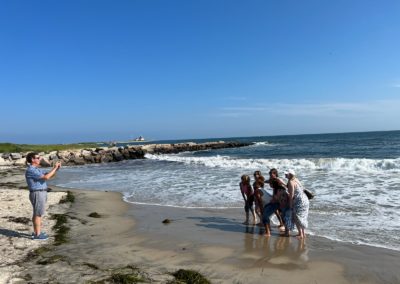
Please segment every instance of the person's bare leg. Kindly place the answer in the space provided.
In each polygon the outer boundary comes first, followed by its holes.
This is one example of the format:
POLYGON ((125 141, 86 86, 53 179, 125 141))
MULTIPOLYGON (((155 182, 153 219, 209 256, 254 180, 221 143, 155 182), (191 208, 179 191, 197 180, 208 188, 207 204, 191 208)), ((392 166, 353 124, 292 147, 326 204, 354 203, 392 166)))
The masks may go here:
POLYGON ((33 226, 33 228, 35 236, 39 236, 41 232, 41 216, 33 216, 32 220, 33 226))
POLYGON ((271 236, 271 233, 270 224, 265 224, 265 236, 267 237, 271 236))
POLYGON ((289 237, 290 235, 289 230, 285 225, 285 228, 284 233, 283 231, 280 235, 285 237, 289 237))
POLYGON ((278 219, 279 223, 280 223, 278 227, 279 227, 280 230, 282 226, 283 227, 284 227, 284 223, 282 219, 282 217, 279 211, 279 210, 278 208, 275 212, 275 214, 278 219))
POLYGON ((254 209, 252 209, 251 212, 252 212, 253 220, 253 224, 254 226, 257 222, 256 214, 254 209))
POLYGON ((247 224, 245 225, 249 224, 249 214, 250 213, 246 212, 246 220, 242 223, 245 224, 247 224))
POLYGON ((295 221, 295 225, 296 225, 298 231, 298 235, 295 236, 299 239, 303 239, 305 238, 304 227, 303 229, 298 221, 295 221))
POLYGON ((301 228, 299 223, 297 219, 295 218, 294 217, 294 222, 296 226, 298 233, 296 236, 298 238, 302 237, 301 236, 301 228))
POLYGON ((260 211, 261 210, 255 210, 256 216, 258 216, 258 218, 259 222, 257 223, 255 224, 259 226, 260 226, 264 225, 262 223, 262 215, 260 211))
POLYGON ((302 234, 302 239, 305 239, 306 238, 305 229, 303 228, 301 228, 302 234))

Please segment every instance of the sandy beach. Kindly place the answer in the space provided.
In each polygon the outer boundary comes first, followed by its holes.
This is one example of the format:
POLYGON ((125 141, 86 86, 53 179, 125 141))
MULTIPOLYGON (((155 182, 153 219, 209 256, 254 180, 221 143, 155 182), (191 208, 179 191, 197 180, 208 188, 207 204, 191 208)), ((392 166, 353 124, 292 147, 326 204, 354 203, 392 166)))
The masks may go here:
MULTIPOLYGON (((30 206, 27 196, 27 191, 21 190, 21 179, 8 177, 8 187, 0 190, 1 206, 1 250, 2 250, 0 283, 83 283, 106 280, 116 271, 134 270, 136 274, 149 282, 166 283, 174 279, 171 273, 181 269, 190 269, 198 271, 213 283, 273 283, 277 281, 284 283, 400 283, 400 274, 398 267, 400 252, 386 249, 341 243, 311 236, 303 243, 293 237, 287 238, 278 236, 275 228, 272 238, 266 239, 258 227, 241 225, 243 214, 241 209, 210 210, 202 209, 187 209, 158 206, 147 206, 127 203, 122 200, 121 194, 112 192, 72 190, 76 201, 68 205, 55 205, 65 193, 66 189, 54 187, 49 196, 49 214, 62 212, 66 214, 70 230, 67 243, 57 246, 51 245, 52 239, 45 243, 36 243, 28 238, 30 225, 13 224, 4 216, 30 217, 30 206), (49 248, 27 260, 26 255, 40 245, 49 248), (88 217, 93 212, 98 213, 100 218, 88 217), (166 225, 161 222, 168 218, 171 222, 166 225)), ((47 218, 45 222, 45 230, 51 234, 52 221, 47 218)), ((17 171, 11 175, 17 176, 22 173, 17 171)), ((2 178, 2 185, 6 185, 6 179, 2 178)))
MULTIPOLYGON (((28 255, 32 251, 42 246, 54 242, 54 237, 50 234, 49 240, 45 241, 37 241, 31 240, 32 226, 31 218, 32 214, 32 209, 29 200, 29 191, 25 189, 25 182, 22 169, 13 168, 0 169, 1 174, 0 191, 0 246, 1 250, 0 261, 0 283, 6 283, 20 281, 18 275, 21 270, 20 264, 28 255)), ((66 207, 59 204, 59 201, 67 194, 64 192, 53 192, 48 195, 47 209, 46 207, 47 214, 43 217, 43 232, 51 232, 51 228, 56 222, 48 217, 52 214, 57 214, 65 211, 66 207)))

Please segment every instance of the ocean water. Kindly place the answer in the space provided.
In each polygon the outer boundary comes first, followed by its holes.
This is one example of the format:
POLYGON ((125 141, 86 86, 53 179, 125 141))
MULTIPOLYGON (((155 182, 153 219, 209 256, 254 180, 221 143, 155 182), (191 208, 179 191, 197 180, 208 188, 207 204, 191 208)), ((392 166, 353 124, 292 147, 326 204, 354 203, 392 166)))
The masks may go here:
MULTIPOLYGON (((93 190, 97 189, 122 192, 126 202, 154 205, 194 208, 237 208, 238 212, 243 212, 243 203, 238 185, 242 174, 252 175, 255 170, 259 170, 267 176, 268 170, 274 167, 281 172, 290 168, 294 169, 304 186, 316 193, 316 198, 310 201, 309 224, 308 233, 340 241, 383 247, 400 250, 400 131, 356 133, 235 138, 214 140, 233 140, 254 143, 250 146, 241 148, 201 151, 167 155, 146 155, 146 160, 133 160, 107 164, 64 168, 52 182, 60 186, 82 188, 93 190)), ((176 143, 185 141, 164 141, 176 143)), ((197 140, 189 140, 195 142, 205 142, 197 140)))

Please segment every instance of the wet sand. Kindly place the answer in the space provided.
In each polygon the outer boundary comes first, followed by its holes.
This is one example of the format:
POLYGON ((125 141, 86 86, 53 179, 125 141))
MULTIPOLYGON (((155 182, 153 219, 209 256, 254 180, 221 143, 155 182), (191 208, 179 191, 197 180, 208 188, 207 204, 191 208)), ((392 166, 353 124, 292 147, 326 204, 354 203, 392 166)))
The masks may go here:
POLYGON ((110 275, 111 270, 129 265, 138 267, 143 275, 157 283, 165 283, 174 278, 169 274, 181 268, 199 271, 213 283, 297 283, 400 283, 400 272, 398 268, 400 252, 386 249, 340 243, 321 238, 311 236, 303 243, 293 237, 287 238, 278 236, 276 229, 268 240, 257 227, 242 225, 243 213, 240 209, 219 210, 187 209, 157 206, 149 206, 125 203, 119 193, 94 191, 73 190, 77 201, 68 209, 70 232, 70 241, 46 253, 44 257, 63 256, 60 261, 43 266, 34 261, 24 263, 21 267, 20 280, 28 275, 32 282, 84 283, 88 281, 99 281, 110 275), (99 213, 102 218, 92 218, 87 216, 93 212, 99 213), (172 221, 168 224, 161 223, 166 218, 172 221))
POLYGON ((212 275, 211 279, 228 283, 256 283, 278 281, 283 283, 400 283, 400 272, 398 268, 398 262, 400 258, 400 252, 381 248, 336 242, 320 237, 310 236, 303 242, 293 237, 280 237, 276 227, 270 239, 264 236, 264 231, 258 227, 241 225, 244 215, 241 209, 212 210, 202 209, 186 209, 155 206, 132 205, 127 213, 136 219, 135 234, 145 238, 140 246, 163 251, 167 250, 176 252, 167 260, 151 258, 152 263, 160 262, 161 266, 172 263, 177 266, 185 264, 187 258, 207 275, 212 275), (167 217, 173 221, 166 226, 160 222, 167 217))

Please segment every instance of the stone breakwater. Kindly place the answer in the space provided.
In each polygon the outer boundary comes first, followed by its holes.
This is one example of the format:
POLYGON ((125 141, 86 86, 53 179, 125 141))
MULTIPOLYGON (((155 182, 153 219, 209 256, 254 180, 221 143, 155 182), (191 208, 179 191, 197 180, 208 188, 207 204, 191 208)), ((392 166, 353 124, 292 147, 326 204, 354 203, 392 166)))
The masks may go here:
MULTIPOLYGON (((44 158, 40 161, 43 167, 48 167, 59 161, 64 165, 69 166, 90 164, 97 163, 102 163, 115 162, 132 159, 144 159, 146 153, 155 154, 171 154, 188 151, 198 151, 212 149, 232 148, 248 146, 252 144, 249 143, 231 142, 218 141, 220 142, 210 142, 198 144, 194 142, 174 144, 160 144, 138 145, 119 147, 103 147, 74 150, 53 151, 48 153, 38 153, 44 158)), ((28 153, 2 153, 0 156, 0 166, 25 166, 25 158, 28 153)))

